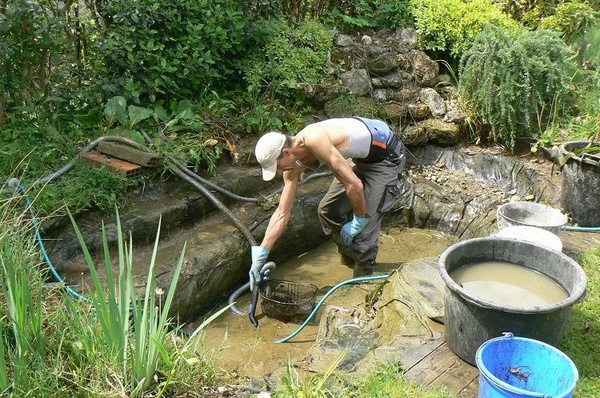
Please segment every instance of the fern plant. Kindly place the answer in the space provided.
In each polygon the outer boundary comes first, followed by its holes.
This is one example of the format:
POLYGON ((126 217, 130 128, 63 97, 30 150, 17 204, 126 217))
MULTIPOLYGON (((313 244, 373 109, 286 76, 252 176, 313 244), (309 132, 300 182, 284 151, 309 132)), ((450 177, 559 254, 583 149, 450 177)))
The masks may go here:
POLYGON ((475 39, 473 44, 462 56, 459 66, 459 90, 466 112, 481 126, 490 126, 489 137, 481 129, 478 133, 480 138, 488 138, 495 142, 507 145, 513 151, 518 141, 537 140, 552 117, 559 117, 571 99, 570 78, 575 66, 571 53, 566 44, 555 34, 546 30, 529 31, 524 29, 516 33, 509 33, 501 28, 489 25, 475 39))

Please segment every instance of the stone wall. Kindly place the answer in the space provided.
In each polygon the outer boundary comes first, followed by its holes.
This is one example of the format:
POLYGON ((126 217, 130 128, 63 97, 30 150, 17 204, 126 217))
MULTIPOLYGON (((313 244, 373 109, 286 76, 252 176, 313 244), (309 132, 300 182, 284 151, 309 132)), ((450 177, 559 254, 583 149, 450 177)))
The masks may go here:
POLYGON ((363 105, 377 110, 376 115, 384 119, 398 131, 406 145, 423 145, 429 143, 444 145, 455 145, 465 138, 465 115, 460 108, 457 90, 451 76, 442 72, 438 61, 432 59, 425 53, 417 48, 417 31, 411 28, 392 31, 385 30, 377 32, 370 36, 355 37, 341 34, 334 34, 335 46, 329 63, 332 80, 318 88, 311 88, 315 98, 323 103, 323 108, 327 117, 347 116, 348 109, 340 110, 336 102, 342 95, 351 96, 361 100, 363 105))

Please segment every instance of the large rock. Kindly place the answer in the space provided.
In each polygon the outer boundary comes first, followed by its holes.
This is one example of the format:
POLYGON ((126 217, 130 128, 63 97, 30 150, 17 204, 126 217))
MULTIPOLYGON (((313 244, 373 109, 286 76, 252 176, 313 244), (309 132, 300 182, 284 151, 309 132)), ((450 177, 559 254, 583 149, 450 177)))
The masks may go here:
POLYGON ((340 117, 358 115, 363 110, 358 101, 352 106, 352 101, 335 101, 341 96, 349 96, 372 99, 383 112, 371 115, 383 118, 393 125, 402 125, 401 139, 410 144, 419 145, 430 143, 446 145, 454 145, 464 138, 460 133, 465 130, 465 115, 461 110, 456 88, 452 79, 447 73, 440 73, 440 65, 424 52, 417 49, 417 32, 413 29, 399 29, 394 31, 384 30, 375 32, 370 36, 355 37, 346 35, 335 35, 335 46, 332 52, 330 65, 334 65, 331 81, 305 90, 313 99, 315 103, 322 104, 327 114, 340 117))
POLYGON ((370 78, 366 69, 353 69, 348 71, 341 74, 340 78, 345 86, 348 90, 348 94, 354 95, 361 96, 365 95, 371 92, 371 82, 370 78))

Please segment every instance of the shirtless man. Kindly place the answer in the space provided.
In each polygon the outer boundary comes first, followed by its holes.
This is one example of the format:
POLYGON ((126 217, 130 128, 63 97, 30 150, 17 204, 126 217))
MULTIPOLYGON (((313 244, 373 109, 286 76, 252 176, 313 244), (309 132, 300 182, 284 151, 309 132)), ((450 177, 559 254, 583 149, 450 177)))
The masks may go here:
POLYGON ((379 120, 355 117, 328 119, 308 125, 295 136, 289 136, 276 132, 269 132, 261 137, 255 146, 255 155, 262 168, 263 179, 267 181, 275 177, 278 170, 282 171, 284 186, 278 206, 271 217, 261 244, 251 248, 252 263, 249 274, 251 288, 260 281, 259 271, 265 263, 271 249, 284 232, 291 216, 291 212, 301 175, 307 169, 316 169, 324 164, 331 170, 335 177, 328 191, 319 204, 318 213, 324 233, 332 236, 342 257, 342 263, 354 269, 354 277, 372 275, 378 250, 378 236, 383 215, 390 210, 399 194, 398 180, 405 164, 405 148, 387 124, 379 120))

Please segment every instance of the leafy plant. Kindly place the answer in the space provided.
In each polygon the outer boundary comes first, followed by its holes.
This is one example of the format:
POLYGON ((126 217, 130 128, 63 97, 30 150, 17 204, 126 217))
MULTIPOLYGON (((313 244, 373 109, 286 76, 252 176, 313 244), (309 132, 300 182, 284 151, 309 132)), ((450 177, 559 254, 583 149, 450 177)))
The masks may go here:
MULTIPOLYGON (((45 339, 42 333, 43 325, 42 310, 43 306, 42 289, 42 280, 40 272, 30 265, 38 262, 33 241, 23 226, 26 225, 25 212, 20 212, 13 206, 19 201, 21 195, 17 195, 12 198, 0 203, 0 288, 3 294, 3 299, 2 320, 0 320, 0 386, 0 392, 5 391, 10 387, 20 392, 26 384, 27 375, 30 368, 35 366, 44 355, 45 345, 45 339), (7 353, 6 345, 9 340, 13 340, 14 347, 10 348, 7 353)), ((1 185, 2 192, 6 190, 7 186, 1 185)))
POLYGON ((47 64, 52 56, 59 56, 60 45, 66 43, 65 38, 60 36, 59 20, 53 16, 48 6, 42 3, 23 0, 4 2, 0 8, 0 30, 2 37, 0 44, 0 125, 4 124, 6 119, 5 112, 12 108, 19 107, 30 114, 37 111, 32 105, 42 96, 49 93, 49 83, 48 79, 49 69, 47 64))
POLYGON ((461 0, 411 0, 416 23, 415 24, 419 32, 419 46, 425 50, 447 52, 453 57, 460 58, 463 52, 471 46, 475 37, 482 31, 486 25, 493 25, 509 32, 517 30, 520 25, 503 12, 490 0, 475 0, 471 1, 461 0))
POLYGON ((581 0, 562 3, 557 6, 553 14, 541 20, 539 24, 540 28, 552 30, 560 33, 563 38, 568 41, 577 36, 584 34, 596 23, 599 13, 593 9, 591 5, 581 0))
POLYGON ((218 141, 222 137, 222 133, 217 126, 211 124, 204 116, 199 113, 199 108, 186 100, 174 102, 170 114, 163 109, 155 108, 155 115, 159 125, 159 134, 162 139, 157 141, 157 150, 166 156, 174 157, 185 164, 196 172, 206 168, 210 174, 215 171, 217 162, 222 153, 223 142, 218 141))
POLYGON ((122 135, 132 139, 140 144, 145 144, 144 138, 138 131, 133 129, 138 123, 153 116, 153 111, 150 109, 133 105, 127 106, 127 102, 125 98, 121 96, 117 96, 109 99, 106 104, 104 110, 104 115, 110 126, 117 126, 112 128, 108 131, 117 135, 122 135))
POLYGON ((125 0, 107 2, 102 11, 105 17, 110 17, 111 23, 100 41, 100 52, 104 57, 108 70, 104 87, 111 95, 121 95, 135 103, 152 103, 158 100, 168 101, 196 98, 208 87, 218 85, 229 86, 233 71, 233 65, 243 47, 243 33, 247 23, 243 11, 236 1, 228 0, 177 0, 166 3, 158 0, 145 0, 133 2, 125 0))
POLYGON ((293 106, 304 101, 306 97, 304 90, 305 85, 319 84, 327 75, 327 57, 333 43, 330 35, 322 25, 313 21, 304 21, 294 28, 282 20, 271 20, 258 23, 253 34, 254 46, 255 50, 240 64, 247 86, 247 90, 257 96, 274 96, 282 99, 286 105, 293 106))
POLYGON ((332 3, 328 4, 330 8, 327 13, 321 12, 319 15, 324 24, 335 27, 342 32, 353 33, 357 30, 368 29, 378 30, 386 28, 397 29, 412 26, 414 21, 410 2, 403 0, 359 0, 361 1, 332 3))
MULTIPOLYGON (((572 81, 575 99, 573 104, 563 116, 557 119, 545 130, 532 150, 536 150, 541 146, 551 146, 558 142, 573 141, 587 141, 596 142, 600 141, 600 25, 595 25, 572 41, 572 46, 578 50, 577 59, 578 65, 572 81)), ((593 151, 593 147, 584 149, 589 153, 593 151)))
MULTIPOLYGON (((518 33, 510 33, 499 27, 488 26, 483 32, 476 37, 474 43, 462 56, 459 68, 460 79, 458 88, 466 111, 476 120, 491 128, 490 137, 492 141, 506 144, 510 149, 514 149, 519 140, 537 140, 542 132, 549 123, 550 117, 558 117, 564 110, 564 105, 569 104, 569 91, 571 74, 575 66, 569 57, 572 55, 565 43, 552 32, 544 30, 532 31, 522 30, 518 33)), ((487 138, 484 132, 480 131, 480 138, 487 138)))
POLYGON ((127 373, 127 362, 131 361, 132 370, 132 396, 138 396, 153 383, 160 356, 165 352, 164 346, 166 337, 170 331, 170 323, 169 312, 184 259, 185 244, 175 268, 172 280, 160 312, 156 300, 156 284, 155 265, 160 233, 160 221, 150 264, 144 296, 141 301, 136 292, 133 273, 133 248, 131 239, 126 247, 117 210, 118 264, 118 276, 113 275, 113 265, 104 226, 102 231, 106 277, 106 287, 101 281, 93 260, 88 250, 83 237, 71 214, 69 214, 90 271, 94 285, 89 296, 98 316, 104 335, 106 345, 113 356, 113 360, 127 373), (133 334, 129 331, 133 326, 133 334))

